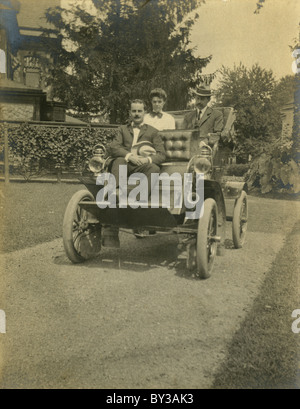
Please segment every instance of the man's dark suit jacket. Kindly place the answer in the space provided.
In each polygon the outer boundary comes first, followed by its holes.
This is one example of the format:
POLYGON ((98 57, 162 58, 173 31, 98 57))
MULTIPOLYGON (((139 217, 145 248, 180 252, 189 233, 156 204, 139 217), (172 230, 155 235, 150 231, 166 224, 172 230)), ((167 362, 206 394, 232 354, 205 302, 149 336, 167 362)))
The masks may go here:
MULTIPOLYGON (((115 158, 120 157, 124 157, 131 152, 132 145, 133 139, 133 129, 131 125, 122 125, 118 130, 116 137, 110 145, 109 152, 110 155, 115 158)), ((156 129, 149 125, 145 124, 141 127, 137 143, 138 142, 146 141, 151 142, 157 153, 151 156, 152 163, 159 165, 165 160, 165 153, 164 144, 161 137, 156 129)))
POLYGON ((212 133, 221 132, 224 126, 223 119, 223 115, 221 111, 208 107, 200 120, 198 120, 197 115, 197 110, 192 111, 186 114, 183 123, 183 129, 189 129, 200 128, 200 137, 207 137, 208 133, 212 133))

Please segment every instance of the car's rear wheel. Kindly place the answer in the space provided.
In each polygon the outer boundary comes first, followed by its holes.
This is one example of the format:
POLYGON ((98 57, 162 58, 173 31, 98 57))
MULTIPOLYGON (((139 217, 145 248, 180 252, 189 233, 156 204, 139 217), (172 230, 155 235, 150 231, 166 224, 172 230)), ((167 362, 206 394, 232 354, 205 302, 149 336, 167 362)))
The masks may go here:
POLYGON ((92 194, 86 190, 81 190, 74 194, 67 206, 64 217, 63 224, 63 242, 66 254, 72 263, 80 263, 99 254, 101 250, 101 225, 98 223, 89 223, 87 211, 80 206, 79 203, 85 201, 94 201, 94 198, 92 194))
POLYGON ((205 200, 204 205, 204 212, 198 223, 197 245, 197 274, 200 278, 205 279, 210 277, 216 255, 217 251, 218 237, 217 235, 218 231, 218 213, 216 201, 210 198, 205 200))
POLYGON ((242 247, 244 243, 247 229, 248 217, 248 203, 246 191, 242 191, 241 196, 237 200, 234 207, 233 217, 232 224, 232 235, 234 246, 237 249, 242 247))

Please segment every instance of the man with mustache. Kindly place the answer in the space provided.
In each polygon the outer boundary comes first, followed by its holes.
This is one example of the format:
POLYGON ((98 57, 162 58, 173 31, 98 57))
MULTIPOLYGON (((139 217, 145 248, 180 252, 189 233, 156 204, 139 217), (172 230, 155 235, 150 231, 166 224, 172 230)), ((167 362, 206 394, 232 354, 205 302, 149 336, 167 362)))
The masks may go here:
POLYGON ((148 179, 149 193, 151 185, 151 173, 159 173, 160 169, 160 165, 165 159, 165 153, 163 141, 157 130, 151 126, 144 123, 145 109, 145 104, 141 99, 136 99, 131 102, 130 115, 130 122, 126 125, 122 125, 119 129, 116 137, 110 146, 109 151, 110 156, 115 158, 112 165, 111 172, 115 177, 117 188, 121 188, 119 185, 119 165, 127 165, 127 173, 129 177, 133 173, 144 173, 148 179), (152 155, 147 156, 140 153, 138 147, 148 145, 152 151, 152 155))
POLYGON ((207 86, 202 86, 197 89, 193 91, 195 96, 195 101, 196 109, 190 112, 185 115, 184 120, 183 129, 199 129, 200 133, 200 138, 203 138, 203 142, 208 143, 208 138, 210 133, 220 133, 223 129, 223 115, 221 111, 211 108, 209 104, 211 97, 211 89, 207 86))
MULTIPOLYGON (((122 187, 119 183, 119 169, 120 165, 127 165, 127 175, 129 176, 134 173, 142 173, 146 175, 148 182, 148 195, 151 191, 151 173, 160 173, 160 164, 164 161, 166 156, 163 141, 157 130, 151 126, 144 123, 145 109, 145 102, 139 99, 136 99, 131 102, 130 115, 130 122, 126 125, 120 126, 116 137, 110 145, 108 151, 110 156, 114 158, 110 172, 114 175, 116 182, 116 195, 118 201, 119 192, 122 187), (152 154, 141 153, 144 146, 144 152, 148 151, 152 154)), ((120 247, 119 234, 119 228, 112 226, 103 228, 102 244, 106 247, 120 247)), ((143 231, 139 229, 134 231, 137 237, 144 237, 143 231)))

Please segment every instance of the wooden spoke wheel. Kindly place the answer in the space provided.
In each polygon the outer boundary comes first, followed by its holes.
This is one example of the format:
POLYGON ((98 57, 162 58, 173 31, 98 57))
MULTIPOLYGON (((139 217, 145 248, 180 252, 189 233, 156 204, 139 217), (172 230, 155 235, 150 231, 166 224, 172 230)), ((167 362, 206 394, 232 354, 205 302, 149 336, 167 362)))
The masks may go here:
POLYGON ((232 226, 232 236, 234 245, 237 249, 242 247, 244 243, 247 229, 248 217, 248 203, 246 191, 242 191, 241 196, 237 200, 234 207, 232 226))
POLYGON ((63 242, 66 254, 72 263, 79 263, 96 256, 101 252, 101 225, 98 223, 89 223, 87 211, 78 204, 83 201, 93 201, 94 199, 93 195, 86 190, 81 190, 74 194, 67 207, 65 212, 63 224, 63 242))
POLYGON ((198 226, 197 243, 196 247, 197 255, 196 253, 197 263, 197 274, 200 278, 205 279, 210 277, 216 255, 217 251, 217 247, 219 239, 217 235, 218 231, 218 211, 216 201, 210 198, 205 200, 204 205, 204 212, 202 216, 199 220, 198 226))

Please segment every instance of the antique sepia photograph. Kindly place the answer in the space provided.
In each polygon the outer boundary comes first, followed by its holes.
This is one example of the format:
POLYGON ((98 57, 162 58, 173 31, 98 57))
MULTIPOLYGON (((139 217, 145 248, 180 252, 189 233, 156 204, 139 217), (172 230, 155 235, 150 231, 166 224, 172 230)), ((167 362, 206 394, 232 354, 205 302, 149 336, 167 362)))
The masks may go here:
POLYGON ((101 403, 139 406, 155 404, 201 404, 199 389, 300 389, 300 0, 0 0, 0 389, 102 389, 101 403))

